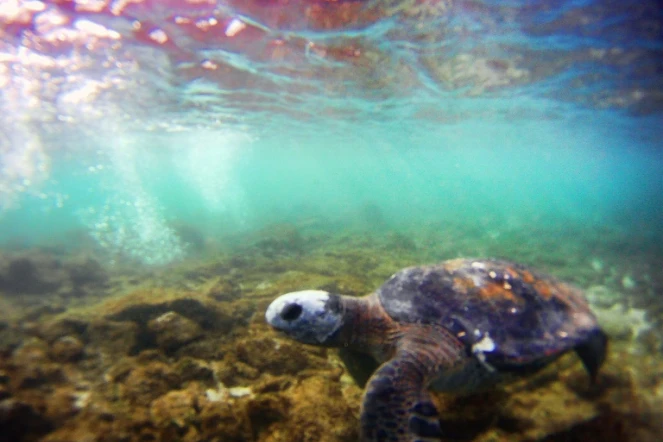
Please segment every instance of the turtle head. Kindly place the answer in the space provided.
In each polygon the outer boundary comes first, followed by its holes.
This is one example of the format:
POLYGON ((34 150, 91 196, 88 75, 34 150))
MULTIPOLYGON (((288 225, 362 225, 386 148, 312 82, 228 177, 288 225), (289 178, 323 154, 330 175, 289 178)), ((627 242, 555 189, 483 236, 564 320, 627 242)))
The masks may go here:
POLYGON ((279 297, 270 304, 265 315, 267 321, 271 326, 297 341, 308 344, 323 346, 340 346, 340 334, 344 324, 345 310, 341 296, 324 291, 314 290, 287 293, 279 297))

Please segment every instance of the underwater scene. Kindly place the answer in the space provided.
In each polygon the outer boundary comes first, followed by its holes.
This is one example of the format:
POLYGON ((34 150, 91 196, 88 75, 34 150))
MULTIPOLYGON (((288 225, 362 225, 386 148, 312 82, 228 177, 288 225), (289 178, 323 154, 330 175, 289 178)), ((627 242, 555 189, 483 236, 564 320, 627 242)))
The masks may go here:
POLYGON ((663 10, 655 0, 0 0, 0 441, 402 442, 425 441, 661 442, 663 438, 663 10))

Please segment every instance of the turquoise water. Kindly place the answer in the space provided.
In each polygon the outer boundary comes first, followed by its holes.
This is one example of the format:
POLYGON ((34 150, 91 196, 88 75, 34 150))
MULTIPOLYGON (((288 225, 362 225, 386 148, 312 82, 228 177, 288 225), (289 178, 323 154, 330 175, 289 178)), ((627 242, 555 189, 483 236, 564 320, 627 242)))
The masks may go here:
POLYGON ((658 118, 632 117, 612 111, 592 112, 571 109, 548 119, 485 117, 444 124, 413 120, 366 127, 361 122, 347 123, 341 130, 321 127, 318 133, 296 131, 255 135, 248 130, 190 130, 169 136, 127 132, 114 134, 113 140, 93 139, 95 153, 89 154, 90 147, 62 158, 57 150, 50 155, 48 176, 15 199, 2 216, 2 240, 6 243, 33 244, 56 242, 74 230, 90 235, 103 249, 126 252, 147 263, 164 263, 184 257, 183 242, 172 229, 175 223, 191 224, 209 236, 256 230, 274 223, 315 221, 351 227, 365 221, 362 214, 366 206, 378 208, 386 226, 452 222, 474 226, 487 233, 544 228, 569 224, 587 227, 613 226, 639 234, 647 232, 660 240, 662 169, 658 118))
POLYGON ((191 6, 174 2, 167 8, 128 6, 87 11, 39 4, 9 8, 3 19, 3 162, 0 202, 0 242, 11 248, 48 244, 75 247, 79 241, 103 254, 159 265, 187 258, 187 246, 176 226, 188 225, 218 242, 225 234, 256 231, 275 223, 324 223, 331 228, 382 228, 367 221, 366 211, 378 211, 382 226, 413 226, 447 222, 475 226, 482 234, 498 236, 501 232, 578 225, 590 230, 602 225, 661 241, 662 170, 660 107, 660 13, 653 2, 636 7, 570 0, 550 10, 543 2, 443 2, 422 6, 385 2, 328 4, 312 16, 305 1, 291 6, 213 3, 191 6), (27 15, 36 25, 31 31, 17 11, 27 15), (149 33, 142 22, 156 23, 149 33))

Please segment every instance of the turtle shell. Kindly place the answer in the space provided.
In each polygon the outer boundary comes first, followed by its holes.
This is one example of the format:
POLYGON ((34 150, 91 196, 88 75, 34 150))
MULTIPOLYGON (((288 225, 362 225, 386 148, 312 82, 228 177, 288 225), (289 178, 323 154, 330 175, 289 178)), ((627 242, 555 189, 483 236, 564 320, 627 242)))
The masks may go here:
POLYGON ((480 359, 495 367, 504 369, 536 363, 560 354, 584 342, 598 326, 580 289, 530 269, 522 265, 502 260, 455 259, 435 265, 406 268, 396 273, 378 289, 377 295, 385 311, 399 324, 414 323, 435 324, 445 327, 467 346, 468 353, 480 354, 480 359))

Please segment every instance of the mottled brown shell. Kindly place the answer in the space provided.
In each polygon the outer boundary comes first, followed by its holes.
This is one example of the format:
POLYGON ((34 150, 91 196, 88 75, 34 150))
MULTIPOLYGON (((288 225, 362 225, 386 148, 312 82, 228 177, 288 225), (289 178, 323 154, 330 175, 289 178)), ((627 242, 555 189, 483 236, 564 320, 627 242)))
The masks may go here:
POLYGON ((396 273, 378 289, 377 294, 382 306, 390 317, 400 324, 414 323, 435 324, 444 327, 460 339, 472 353, 481 349, 487 363, 499 367, 525 364, 559 354, 584 342, 599 327, 580 289, 518 264, 502 260, 456 259, 436 265, 407 268, 396 273))

